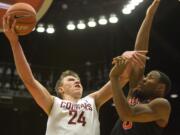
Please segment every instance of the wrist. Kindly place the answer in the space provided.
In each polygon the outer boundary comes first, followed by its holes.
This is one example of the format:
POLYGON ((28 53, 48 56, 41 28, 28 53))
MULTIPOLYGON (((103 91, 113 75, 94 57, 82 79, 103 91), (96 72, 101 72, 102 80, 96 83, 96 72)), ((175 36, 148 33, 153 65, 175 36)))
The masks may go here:
POLYGON ((14 39, 9 39, 10 44, 14 44, 19 42, 18 38, 12 38, 14 39))

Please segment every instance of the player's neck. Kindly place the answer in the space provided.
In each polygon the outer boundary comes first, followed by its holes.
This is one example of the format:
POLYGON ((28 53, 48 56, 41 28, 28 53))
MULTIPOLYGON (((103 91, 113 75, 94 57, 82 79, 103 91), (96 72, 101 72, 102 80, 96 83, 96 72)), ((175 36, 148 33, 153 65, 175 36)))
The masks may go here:
POLYGON ((79 98, 76 98, 69 95, 64 95, 63 99, 66 100, 73 102, 78 102, 79 98))

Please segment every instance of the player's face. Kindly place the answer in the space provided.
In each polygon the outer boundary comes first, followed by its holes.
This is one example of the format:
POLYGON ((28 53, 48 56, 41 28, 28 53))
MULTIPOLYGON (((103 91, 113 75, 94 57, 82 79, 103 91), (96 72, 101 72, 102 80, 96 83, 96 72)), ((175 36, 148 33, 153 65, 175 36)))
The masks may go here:
POLYGON ((160 73, 156 71, 151 71, 151 72, 147 74, 147 76, 143 78, 143 79, 138 85, 138 89, 144 94, 146 95, 144 96, 156 96, 156 93, 158 89, 159 83, 160 73))
POLYGON ((71 96, 75 98, 81 98, 83 89, 82 85, 79 79, 73 76, 67 76, 63 79, 62 86, 64 94, 70 95, 71 96))

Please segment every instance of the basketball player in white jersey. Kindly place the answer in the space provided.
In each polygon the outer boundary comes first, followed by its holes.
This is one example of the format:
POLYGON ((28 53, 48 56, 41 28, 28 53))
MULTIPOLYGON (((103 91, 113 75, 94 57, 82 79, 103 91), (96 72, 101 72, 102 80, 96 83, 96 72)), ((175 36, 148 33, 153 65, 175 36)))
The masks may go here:
MULTIPOLYGON (((61 98, 50 95, 48 91, 39 81, 35 79, 19 42, 18 37, 14 29, 16 22, 15 20, 11 27, 9 22, 10 18, 9 16, 4 16, 3 21, 3 26, 4 32, 10 43, 12 49, 16 67, 18 73, 24 84, 36 102, 44 111, 48 116, 46 135, 100 135, 99 121, 98 116, 98 111, 101 106, 108 100, 112 97, 111 84, 112 83, 108 82, 101 88, 97 91, 83 98, 82 97, 83 88, 81 84, 80 79, 76 73, 72 71, 67 71, 63 72, 56 84, 56 91, 61 98)), ((133 52, 129 60, 133 61, 138 65, 143 66, 141 59, 145 57, 141 52, 133 52), (136 55, 136 60, 132 58, 136 55)), ((121 77, 121 86, 123 86, 127 83, 128 79, 127 74, 130 68, 127 68, 124 73, 121 77)))

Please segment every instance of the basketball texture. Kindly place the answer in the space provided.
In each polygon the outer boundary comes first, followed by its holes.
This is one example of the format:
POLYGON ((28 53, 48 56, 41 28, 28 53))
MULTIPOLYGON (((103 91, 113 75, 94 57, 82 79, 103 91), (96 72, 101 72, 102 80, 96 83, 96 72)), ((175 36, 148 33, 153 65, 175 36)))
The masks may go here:
POLYGON ((13 22, 15 18, 16 21, 15 30, 18 35, 26 35, 30 33, 30 31, 31 33, 36 24, 36 12, 34 8, 29 4, 25 3, 17 3, 9 7, 7 11, 6 10, 6 15, 10 16, 10 26, 13 22))

